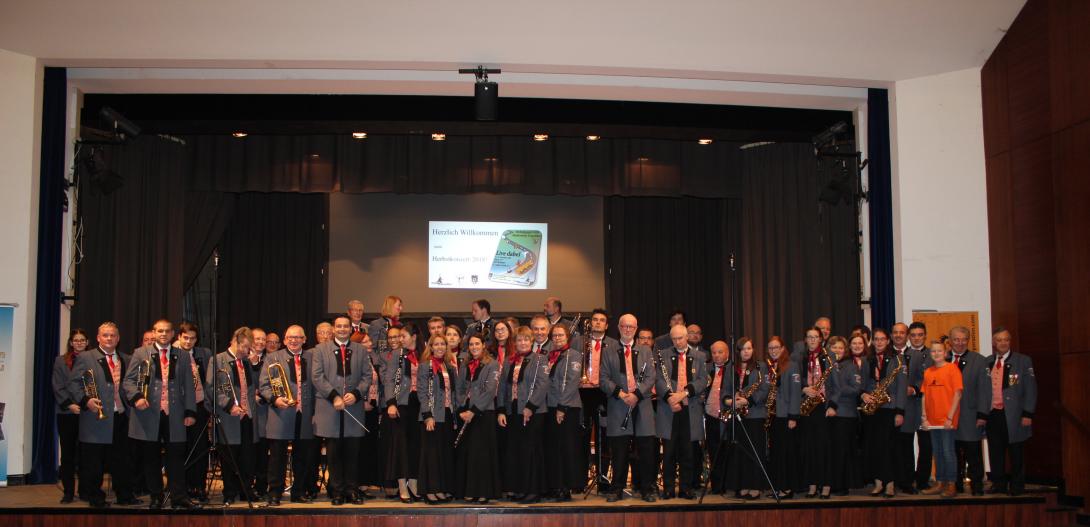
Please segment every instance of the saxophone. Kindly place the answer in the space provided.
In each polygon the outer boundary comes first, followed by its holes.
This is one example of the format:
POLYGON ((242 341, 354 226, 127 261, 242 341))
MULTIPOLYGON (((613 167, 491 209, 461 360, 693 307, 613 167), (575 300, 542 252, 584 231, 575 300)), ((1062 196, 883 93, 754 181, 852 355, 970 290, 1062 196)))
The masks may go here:
POLYGON ((777 410, 776 402, 778 393, 779 373, 776 368, 777 363, 769 359, 765 359, 769 369, 769 384, 770 386, 768 396, 766 400, 766 416, 764 426, 766 437, 770 437, 768 433, 777 410))
MULTIPOLYGON (((735 414, 744 419, 749 414, 749 407, 747 405, 736 408, 733 406, 726 406, 720 411, 719 420, 725 422, 729 422, 735 414)), ((753 395, 764 381, 758 368, 756 382, 752 383, 739 392, 739 396, 744 399, 753 395)), ((747 378, 750 372, 748 369, 744 372, 747 378)))
POLYGON ((889 387, 895 379, 898 374, 905 368, 901 356, 897 356, 897 366, 882 379, 878 383, 874 391, 869 394, 873 397, 873 402, 869 403, 864 402, 860 409, 866 415, 871 415, 875 414, 878 408, 890 402, 891 397, 888 391, 889 387))
MULTIPOLYGON (((809 416, 818 405, 825 403, 826 399, 824 394, 819 391, 817 395, 813 396, 809 396, 804 399, 800 406, 800 414, 803 416, 809 416)), ((821 355, 830 364, 823 371, 821 376, 816 384, 819 388, 824 385, 835 364, 829 359, 828 352, 823 349, 821 355)))

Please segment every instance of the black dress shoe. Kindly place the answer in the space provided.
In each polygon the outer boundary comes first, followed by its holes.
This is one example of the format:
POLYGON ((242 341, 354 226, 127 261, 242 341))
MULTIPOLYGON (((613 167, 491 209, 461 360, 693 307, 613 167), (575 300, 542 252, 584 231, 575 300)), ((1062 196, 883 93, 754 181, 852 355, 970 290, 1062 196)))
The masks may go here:
POLYGON ((340 506, 344 504, 345 502, 343 498, 338 496, 331 499, 331 505, 334 506, 340 506))
POLYGON ((64 494, 59 502, 63 504, 68 504, 74 502, 74 496, 71 494, 64 494))
POLYGON ((281 500, 280 498, 272 497, 267 500, 267 506, 272 507, 276 507, 281 505, 281 500))
POLYGON ((117 505, 130 506, 137 506, 142 504, 142 501, 134 497, 127 497, 125 498, 121 498, 116 501, 117 505))
POLYGON ((90 508, 101 509, 108 508, 109 504, 103 500, 97 500, 89 502, 90 508))
POLYGON ((186 498, 174 501, 172 501, 171 505, 172 509, 189 510, 199 509, 200 505, 195 503, 186 498))
POLYGON ((557 498, 557 502, 568 502, 572 500, 572 495, 570 490, 566 489, 560 492, 557 498))
POLYGON ((355 494, 350 497, 348 501, 355 505, 361 505, 365 503, 365 499, 359 494, 355 494))
POLYGON ((654 493, 652 492, 646 492, 642 494, 642 499, 644 502, 653 503, 656 501, 656 497, 654 493))
POLYGON ((621 493, 610 493, 606 499, 607 503, 614 503, 623 499, 623 492, 621 493))
POLYGON ((153 510, 157 510, 163 508, 163 498, 160 494, 159 496, 153 496, 149 504, 149 509, 153 510))
MULTIPOLYGON (((813 491, 815 492, 807 492, 804 497, 810 499, 816 498, 818 495, 817 491, 813 491)), ((872 492, 871 496, 879 496, 882 494, 873 494, 872 492)))
POLYGON ((1008 490, 1006 486, 994 486, 986 492, 988 494, 1007 494, 1008 490))
POLYGON ((523 497, 519 502, 523 504, 533 504, 541 502, 541 496, 534 494, 530 494, 523 497))
POLYGON ((666 500, 674 499, 675 495, 673 491, 664 491, 660 493, 660 495, 661 499, 666 500))
POLYGON ((1024 494, 1024 489, 1019 489, 1011 488, 1009 492, 1008 493, 1009 496, 1014 497, 1020 496, 1024 494))
POLYGON ((982 488, 973 488, 971 492, 972 496, 984 496, 984 492, 982 488))
POLYGON ((834 496, 841 497, 848 496, 850 491, 846 490, 839 490, 833 493, 834 496))
POLYGON ((680 491, 678 495, 679 498, 689 500, 693 500, 697 498, 696 494, 690 490, 686 489, 680 491))

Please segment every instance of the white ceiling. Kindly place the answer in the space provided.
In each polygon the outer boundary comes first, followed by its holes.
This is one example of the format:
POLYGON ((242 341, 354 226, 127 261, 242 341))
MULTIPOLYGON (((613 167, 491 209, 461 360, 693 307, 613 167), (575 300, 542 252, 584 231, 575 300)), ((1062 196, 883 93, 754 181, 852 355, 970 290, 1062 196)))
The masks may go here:
POLYGON ((444 72, 481 63, 528 76, 522 86, 508 84, 513 75, 498 77, 507 95, 548 96, 573 91, 597 97, 633 90, 676 90, 666 98, 701 92, 726 93, 739 87, 722 81, 753 83, 762 94, 766 83, 855 87, 888 86, 893 81, 982 66, 1025 0, 647 0, 552 1, 482 0, 445 1, 289 0, 188 0, 184 1, 104 0, 77 2, 58 0, 0 0, 0 48, 37 57, 48 65, 79 67, 100 90, 209 91, 296 91, 341 93, 376 88, 381 92, 447 92, 446 84, 464 86, 455 79, 415 79, 418 72, 444 72), (383 79, 338 78, 330 70, 391 72, 383 79), (254 78, 253 70, 282 70, 268 78, 254 78), (176 68, 189 72, 181 77, 163 72, 176 68), (659 78, 679 80, 683 85, 664 85, 659 78), (216 76, 209 69, 228 69, 216 76))

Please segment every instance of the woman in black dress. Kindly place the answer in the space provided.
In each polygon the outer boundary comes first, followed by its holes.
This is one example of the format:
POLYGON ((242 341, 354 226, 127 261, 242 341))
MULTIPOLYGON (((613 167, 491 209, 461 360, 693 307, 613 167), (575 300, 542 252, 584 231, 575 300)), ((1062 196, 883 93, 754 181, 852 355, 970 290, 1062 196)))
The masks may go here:
MULTIPOLYGON (((740 420, 735 420, 733 426, 745 427, 736 436, 736 444, 731 451, 726 488, 735 488, 740 499, 753 500, 760 498, 762 490, 769 488, 760 465, 767 464, 767 441, 764 425, 766 413, 765 404, 768 392, 767 375, 767 366, 760 356, 756 354, 752 341, 747 337, 741 337, 736 346, 736 358, 733 368, 728 368, 728 375, 733 375, 737 394, 725 394, 729 406, 734 412, 745 416, 740 420)), ((726 427, 730 428, 732 424, 727 422, 726 427)))
POLYGON ((472 335, 467 342, 469 360, 458 370, 458 411, 462 424, 455 441, 457 463, 456 470, 455 493, 467 502, 485 504, 491 499, 498 497, 500 492, 499 467, 496 457, 497 442, 496 433, 495 400, 497 393, 499 377, 499 365, 491 356, 485 347, 485 343, 479 335, 472 335))
POLYGON ((808 486, 807 498, 819 497, 818 490, 822 499, 828 499, 831 494, 831 457, 830 418, 836 414, 827 402, 835 396, 831 370, 836 367, 836 363, 823 348, 821 329, 815 327, 807 330, 805 340, 806 349, 799 357, 800 378, 803 384, 802 393, 803 404, 810 397, 819 398, 821 402, 815 405, 809 414, 800 416, 799 436, 801 447, 799 463, 802 470, 802 484, 808 486))
POLYGON ((385 457, 385 480, 397 483, 401 501, 405 503, 418 499, 416 475, 419 468, 419 447, 414 448, 409 444, 410 428, 419 442, 419 400, 416 394, 416 381, 419 368, 419 360, 415 353, 402 347, 401 329, 395 326, 388 329, 386 341, 390 349, 389 357, 381 363, 381 374, 383 389, 383 408, 385 408, 381 428, 385 457))
POLYGON ((417 385, 422 396, 420 416, 421 440, 419 477, 419 490, 428 505, 450 500, 454 479, 453 457, 450 450, 453 439, 452 433, 454 402, 457 396, 455 386, 458 374, 455 362, 447 351, 447 343, 443 336, 436 335, 430 339, 421 358, 422 367, 418 368, 418 378, 417 385))
MULTIPOLYGON (((832 377, 834 381, 836 396, 829 404, 835 415, 831 417, 832 469, 830 484, 837 496, 847 496, 849 489, 857 487, 860 479, 857 475, 860 460, 856 455, 856 438, 859 426, 858 407, 862 390, 862 374, 848 349, 847 341, 841 337, 835 336, 829 339, 829 352, 838 362, 837 370, 832 377)), ((852 338, 861 349, 864 339, 860 334, 852 338)))
POLYGON ((581 416, 582 406, 579 388, 582 371, 583 355, 581 351, 570 348, 570 337, 567 326, 558 323, 550 331, 553 347, 548 355, 550 386, 547 401, 549 412, 545 427, 547 480, 553 497, 558 501, 570 501, 572 491, 580 491, 586 483, 585 460, 582 455, 582 443, 581 416))
POLYGON ((888 332, 881 328, 874 328, 873 333, 871 360, 864 381, 863 403, 867 403, 874 399, 871 394, 883 380, 892 375, 887 391, 890 397, 889 402, 877 408, 876 412, 864 419, 864 457, 875 486, 869 495, 876 497, 881 496, 891 498, 896 495, 895 483, 896 463, 895 433, 903 424, 906 385, 902 357, 892 349, 888 332))
POLYGON ((766 347, 768 353, 770 382, 776 385, 776 391, 772 406, 773 419, 768 423, 769 429, 770 464, 769 470, 774 486, 782 500, 794 497, 794 490, 799 484, 797 469, 799 465, 797 458, 798 452, 798 436, 799 406, 801 399, 801 383, 797 364, 791 360, 786 345, 780 336, 772 336, 766 347))
POLYGON ((543 448, 544 430, 547 409, 546 400, 549 384, 545 355, 531 353, 533 338, 531 330, 527 327, 520 327, 515 332, 515 346, 502 368, 497 421, 505 432, 506 441, 506 456, 502 458, 504 489, 512 499, 526 503, 538 503, 546 490, 544 452, 543 448))

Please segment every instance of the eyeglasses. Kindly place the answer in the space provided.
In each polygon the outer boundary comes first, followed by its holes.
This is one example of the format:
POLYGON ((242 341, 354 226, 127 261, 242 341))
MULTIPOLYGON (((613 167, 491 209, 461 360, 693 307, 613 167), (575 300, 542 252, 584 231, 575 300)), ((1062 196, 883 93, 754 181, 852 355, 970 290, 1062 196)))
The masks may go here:
POLYGON ((783 348, 783 346, 779 345, 770 345, 766 348, 769 350, 778 350, 783 348))

